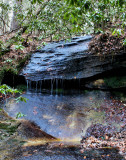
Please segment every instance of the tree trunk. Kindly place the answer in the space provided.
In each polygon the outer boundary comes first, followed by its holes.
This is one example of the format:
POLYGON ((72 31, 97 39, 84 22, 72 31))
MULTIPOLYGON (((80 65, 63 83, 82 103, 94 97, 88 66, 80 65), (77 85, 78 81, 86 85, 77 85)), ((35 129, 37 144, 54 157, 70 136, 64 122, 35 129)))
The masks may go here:
MULTIPOLYGON (((13 16, 11 24, 11 30, 14 30, 19 27, 19 25, 18 21, 16 17, 16 11, 13 11, 13 16)), ((15 4, 17 5, 18 8, 21 4, 22 6, 22 0, 15 0, 15 4)), ((21 11, 22 10, 18 11, 21 12, 21 11)))

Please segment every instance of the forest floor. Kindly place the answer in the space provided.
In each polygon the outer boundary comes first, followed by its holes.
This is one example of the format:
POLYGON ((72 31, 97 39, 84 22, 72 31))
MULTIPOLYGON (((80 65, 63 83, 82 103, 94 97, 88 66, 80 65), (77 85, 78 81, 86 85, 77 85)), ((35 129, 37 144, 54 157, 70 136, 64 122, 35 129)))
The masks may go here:
MULTIPOLYGON (((112 100, 111 105, 112 103, 111 108, 107 106, 102 106, 98 109, 106 112, 106 120, 110 122, 110 126, 104 126, 100 124, 93 125, 88 128, 87 133, 87 134, 82 140, 83 151, 88 148, 90 148, 88 149, 94 148, 114 147, 118 149, 120 154, 124 155, 124 156, 126 160, 126 104, 122 104, 122 103, 118 101, 112 100), (116 122, 117 124, 121 121, 122 122, 124 122, 121 128, 118 132, 113 128, 111 126, 111 121, 116 122)), ((89 54, 93 54, 101 56, 104 56, 109 54, 116 55, 120 53, 126 53, 126 44, 124 44, 124 41, 126 37, 126 32, 122 35, 112 35, 112 34, 108 32, 109 33, 100 34, 95 36, 91 42, 89 44, 89 54)), ((103 154, 103 158, 105 158, 104 156, 103 154)), ((109 154, 108 157, 110 156, 109 154)))
MULTIPOLYGON (((110 124, 108 125, 104 125, 97 123, 98 124, 93 124, 87 129, 86 133, 81 142, 83 147, 82 151, 83 153, 85 149, 108 148, 113 148, 113 147, 118 149, 120 154, 124 156, 126 160, 126 104, 125 104, 119 100, 116 100, 112 99, 110 100, 106 100, 106 104, 105 105, 101 105, 98 109, 97 107, 97 112, 105 111, 105 116, 104 123, 108 122, 110 124), (120 122, 122 122, 119 130, 117 131, 118 130, 114 127, 112 125, 113 121, 116 124, 120 124, 120 122), (111 104, 111 106, 109 105, 107 104, 111 104)), ((103 158, 105 158, 104 156, 103 154, 103 158)), ((110 156, 109 154, 108 157, 110 156)))
POLYGON ((108 33, 100 34, 96 35, 89 44, 89 53, 91 54, 95 54, 101 56, 110 54, 115 55, 121 53, 125 53, 126 51, 126 43, 124 41, 126 37, 126 32, 122 35, 112 35, 111 33, 107 32, 108 33))

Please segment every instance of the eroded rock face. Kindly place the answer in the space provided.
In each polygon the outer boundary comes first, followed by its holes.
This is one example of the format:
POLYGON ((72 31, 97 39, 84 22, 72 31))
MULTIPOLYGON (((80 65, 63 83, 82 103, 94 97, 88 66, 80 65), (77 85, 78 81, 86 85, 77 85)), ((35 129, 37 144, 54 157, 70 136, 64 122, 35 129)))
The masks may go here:
POLYGON ((37 81, 45 79, 52 79, 56 78, 61 79, 72 79, 75 77, 80 78, 84 76, 82 75, 81 74, 81 73, 84 67, 83 65, 84 61, 84 59, 87 59, 88 44, 92 36, 83 36, 85 37, 80 37, 74 38, 69 42, 61 41, 57 43, 50 43, 43 48, 39 50, 34 54, 32 56, 27 66, 22 70, 21 75, 23 75, 28 79, 32 81, 37 81))
POLYGON ((56 42, 50 43, 43 48, 39 50, 34 54, 32 56, 28 64, 22 71, 20 75, 24 75, 26 79, 33 81, 36 81, 52 79, 68 79, 66 80, 75 79, 82 79, 91 77, 105 72, 113 69, 117 69, 121 67, 126 67, 126 54, 122 53, 120 53, 117 55, 113 55, 109 54, 104 56, 105 55, 100 56, 91 54, 88 53, 88 44, 92 38, 92 36, 83 36, 85 37, 80 37, 74 38, 69 42, 61 41, 57 43, 56 42))

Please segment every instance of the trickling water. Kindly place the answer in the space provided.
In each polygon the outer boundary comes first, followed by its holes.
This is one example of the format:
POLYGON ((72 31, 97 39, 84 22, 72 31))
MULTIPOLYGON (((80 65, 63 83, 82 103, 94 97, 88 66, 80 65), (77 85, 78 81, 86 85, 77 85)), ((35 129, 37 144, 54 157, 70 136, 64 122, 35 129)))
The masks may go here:
POLYGON ((36 91, 37 93, 38 85, 38 81, 36 81, 36 91))
POLYGON ((31 91, 32 87, 32 81, 29 80, 29 88, 31 91))
POLYGON ((63 83, 62 85, 63 81, 62 83, 63 80, 62 79, 58 80, 60 81, 61 91, 61 96, 63 93, 63 83))
POLYGON ((40 80, 40 94, 42 90, 42 80, 40 80))
POLYGON ((58 79, 56 77, 56 96, 58 93, 58 79))
POLYGON ((27 79, 26 81, 27 85, 27 91, 28 93, 30 89, 31 91, 32 85, 31 83, 33 82, 27 79))
POLYGON ((51 96, 53 93, 53 79, 51 79, 51 96))
POLYGON ((28 92, 29 84, 29 80, 25 80, 27 81, 27 90, 28 92))
POLYGON ((78 91, 83 89, 84 87, 84 85, 82 85, 81 80, 82 79, 75 79, 72 81, 66 80, 61 77, 59 79, 57 78, 53 78, 49 80, 50 79, 45 79, 37 81, 32 81, 28 79, 26 81, 27 87, 27 91, 35 90, 35 92, 41 93, 46 91, 44 90, 47 90, 52 94, 50 95, 54 94, 58 95, 59 93, 62 94, 64 93, 64 90, 73 89, 77 89, 78 91))
POLYGON ((63 78, 62 80, 62 85, 61 83, 62 87, 62 91, 64 88, 64 82, 63 84, 64 80, 63 78))

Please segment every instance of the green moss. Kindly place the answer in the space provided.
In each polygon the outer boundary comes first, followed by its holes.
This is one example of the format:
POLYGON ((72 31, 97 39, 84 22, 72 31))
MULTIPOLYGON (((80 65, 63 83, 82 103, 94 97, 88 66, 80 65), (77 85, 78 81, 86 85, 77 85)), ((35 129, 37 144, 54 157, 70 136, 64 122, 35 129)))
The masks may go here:
POLYGON ((0 71, 0 85, 4 76, 5 71, 3 69, 1 70, 0 71))
POLYGON ((109 87, 113 88, 117 88, 126 87, 126 76, 120 76, 122 77, 118 77, 104 78, 104 80, 105 84, 109 87))
POLYGON ((21 92, 26 91, 27 90, 27 86, 25 85, 17 85, 16 88, 21 92))
POLYGON ((1 130, 5 130, 7 132, 11 134, 12 133, 16 132, 17 126, 18 125, 13 125, 10 123, 6 123, 0 122, 0 128, 1 130))
POLYGON ((89 90, 84 90, 84 94, 90 93, 89 92, 89 90))
POLYGON ((27 54, 27 56, 20 60, 19 61, 15 61, 15 65, 12 65, 12 63, 6 63, 8 64, 5 63, 3 67, 0 68, 0 85, 1 83, 3 78, 6 73, 9 72, 15 75, 18 75, 19 72, 25 64, 26 62, 27 61, 28 61, 31 56, 31 54, 34 52, 30 52, 32 53, 27 54))
POLYGON ((97 112, 93 110, 91 110, 91 111, 87 113, 87 118, 88 122, 91 122, 95 124, 96 123, 103 123, 105 118, 105 113, 103 112, 97 112))
POLYGON ((26 61, 28 61, 31 56, 33 53, 32 51, 31 53, 29 53, 26 57, 21 60, 18 61, 17 69, 18 71, 19 72, 21 68, 25 65, 26 61))
POLYGON ((126 101, 126 92, 120 92, 116 91, 115 93, 115 91, 111 93, 116 97, 114 98, 121 99, 119 100, 125 103, 126 101))
POLYGON ((63 93, 64 91, 64 90, 59 88, 54 90, 53 91, 53 92, 58 93, 63 93))

